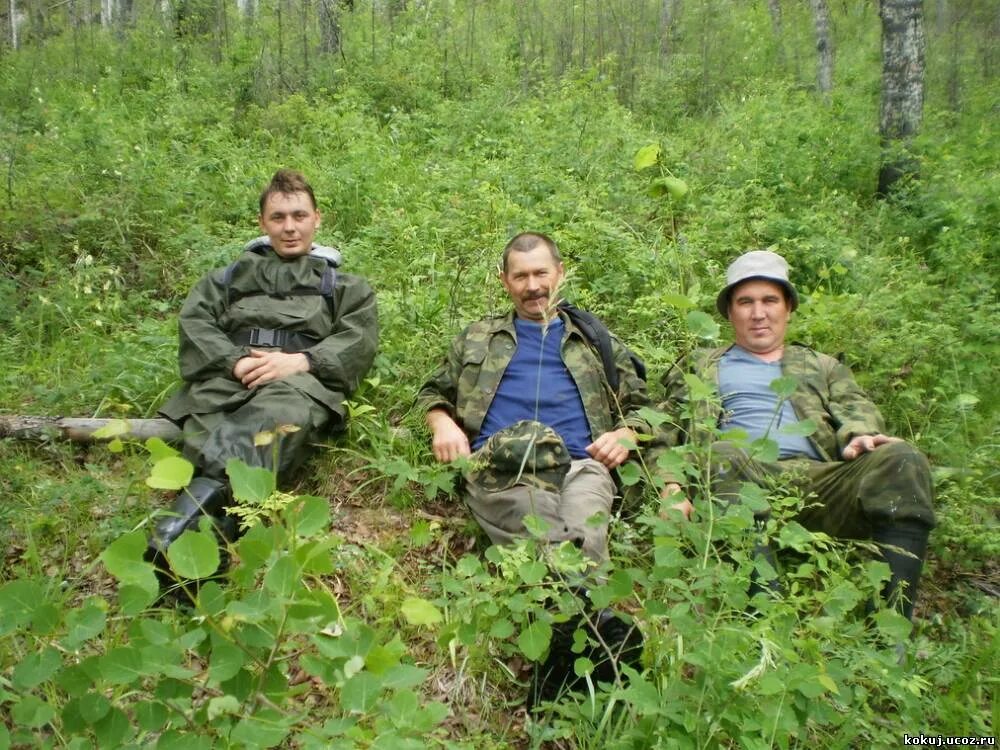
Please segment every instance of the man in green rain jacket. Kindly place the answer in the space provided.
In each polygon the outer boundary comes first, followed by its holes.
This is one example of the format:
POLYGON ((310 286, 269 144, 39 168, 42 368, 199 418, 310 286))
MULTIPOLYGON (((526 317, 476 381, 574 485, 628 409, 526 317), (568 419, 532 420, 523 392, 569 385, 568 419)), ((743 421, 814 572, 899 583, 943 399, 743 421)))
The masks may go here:
MULTIPOLYGON (((717 297, 717 308, 732 324, 735 343, 721 348, 697 351, 664 376, 667 399, 659 408, 678 420, 665 439, 666 444, 695 443, 708 450, 714 495, 725 502, 737 502, 743 482, 765 486, 780 476, 816 496, 798 515, 804 526, 840 538, 871 539, 879 544, 892 573, 885 597, 901 600, 903 613, 910 618, 929 534, 935 523, 932 482, 927 458, 903 440, 883 434, 885 424, 878 409, 857 385, 850 370, 836 359, 801 345, 785 343, 785 333, 799 298, 788 277, 788 263, 774 252, 758 250, 743 254, 728 267, 726 285, 717 297), (778 443, 778 460, 765 461, 751 456, 748 447, 716 437, 718 429, 743 432, 752 440, 766 437, 778 443), (794 379, 784 400, 770 385, 779 378, 794 379)), ((682 477, 670 476, 666 490, 685 495, 682 477)), ((688 515, 693 506, 685 499, 679 506, 688 515)))
POLYGON ((299 172, 279 169, 261 195, 259 223, 266 236, 250 243, 235 262, 202 278, 191 291, 181 311, 179 362, 184 385, 162 408, 160 413, 183 428, 183 453, 196 466, 196 478, 179 493, 170 514, 157 519, 147 556, 158 564, 167 548, 184 530, 197 528, 201 515, 211 516, 222 537, 234 538, 235 522, 224 514, 230 498, 225 467, 230 458, 273 469, 281 481, 307 456, 309 446, 326 432, 343 429, 346 414, 344 403, 371 365, 378 345, 378 327, 375 296, 365 279, 338 271, 340 253, 312 243, 321 220, 312 189, 299 172), (275 443, 257 446, 254 435, 274 431, 275 443))

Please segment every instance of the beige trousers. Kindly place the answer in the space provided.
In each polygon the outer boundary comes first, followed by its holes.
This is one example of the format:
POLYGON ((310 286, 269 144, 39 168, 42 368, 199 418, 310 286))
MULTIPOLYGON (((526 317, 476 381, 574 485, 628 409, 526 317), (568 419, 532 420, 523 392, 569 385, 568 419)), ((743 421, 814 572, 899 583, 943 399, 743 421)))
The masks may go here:
POLYGON ((465 482, 465 500, 475 518, 494 544, 507 544, 529 535, 523 524, 524 517, 531 514, 548 524, 546 539, 554 544, 570 541, 579 546, 585 555, 600 564, 608 559, 608 520, 616 488, 608 469, 595 459, 573 459, 560 492, 542 490, 530 485, 518 484, 505 490, 489 491, 472 482, 465 482), (587 523, 597 514, 604 514, 600 521, 587 523))

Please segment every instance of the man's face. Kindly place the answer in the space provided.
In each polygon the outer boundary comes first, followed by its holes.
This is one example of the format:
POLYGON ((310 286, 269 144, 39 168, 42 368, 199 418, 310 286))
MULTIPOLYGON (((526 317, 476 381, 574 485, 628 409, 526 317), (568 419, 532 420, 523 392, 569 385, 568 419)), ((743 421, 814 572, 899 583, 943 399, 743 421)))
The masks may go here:
POLYGON ((316 231, 320 224, 320 214, 313 205, 309 195, 304 192, 295 192, 290 194, 272 193, 267 197, 263 212, 259 218, 260 227, 268 236, 272 246, 279 256, 286 258, 294 258, 310 252, 316 231))
POLYGON ((508 257, 508 266, 506 272, 500 272, 501 282, 510 296, 519 317, 532 320, 544 320, 548 310, 557 300, 552 298, 564 275, 563 264, 555 261, 545 244, 540 244, 528 252, 511 252, 508 257))
POLYGON ((748 280, 735 287, 730 295, 729 318, 734 330, 735 343, 755 354, 764 355, 779 350, 783 345, 787 328, 791 315, 783 288, 777 283, 765 280, 748 280))

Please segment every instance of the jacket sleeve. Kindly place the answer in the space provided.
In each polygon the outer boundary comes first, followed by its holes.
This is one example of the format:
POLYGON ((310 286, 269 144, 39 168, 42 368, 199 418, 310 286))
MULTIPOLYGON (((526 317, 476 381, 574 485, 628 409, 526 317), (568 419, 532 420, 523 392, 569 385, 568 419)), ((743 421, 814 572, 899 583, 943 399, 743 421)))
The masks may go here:
POLYGON ((218 271, 202 278, 190 292, 182 308, 179 318, 179 363, 182 380, 189 382, 197 382, 216 377, 233 378, 232 370, 238 360, 249 353, 248 347, 238 346, 232 342, 220 326, 220 320, 225 308, 224 289, 217 279, 218 271))
POLYGON ((461 373, 464 347, 464 335, 460 335, 454 339, 442 363, 422 386, 419 391, 416 398, 416 406, 423 413, 436 409, 444 410, 457 422, 457 398, 458 384, 461 373))
POLYGON ((651 406, 645 383, 638 375, 627 349, 617 337, 611 336, 612 348, 619 381, 619 385, 612 408, 615 410, 616 428, 628 427, 637 434, 652 435, 653 429, 649 422, 640 414, 640 409, 651 406))
POLYGON ((885 431, 885 422, 879 410, 858 385, 850 369, 834 359, 830 358, 831 362, 828 378, 829 397, 828 408, 836 426, 836 438, 838 455, 834 459, 840 459, 844 448, 855 436, 881 433, 885 431))
POLYGON ((330 333, 317 344, 304 351, 310 359, 312 373, 326 387, 347 396, 354 391, 371 366, 377 351, 379 334, 376 299, 373 291, 366 281, 358 277, 345 275, 338 284, 334 302, 335 316, 330 333))

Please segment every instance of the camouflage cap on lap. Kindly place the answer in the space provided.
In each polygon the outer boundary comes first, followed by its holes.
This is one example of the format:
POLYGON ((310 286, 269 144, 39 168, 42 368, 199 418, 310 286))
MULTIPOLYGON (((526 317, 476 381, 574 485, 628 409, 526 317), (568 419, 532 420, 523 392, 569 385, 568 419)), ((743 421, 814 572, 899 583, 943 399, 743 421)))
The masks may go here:
POLYGON ((562 437, 548 426, 532 420, 522 420, 493 434, 473 456, 473 467, 467 475, 467 479, 490 491, 504 490, 518 484, 534 486, 547 491, 559 492, 570 467, 571 458, 562 437))

